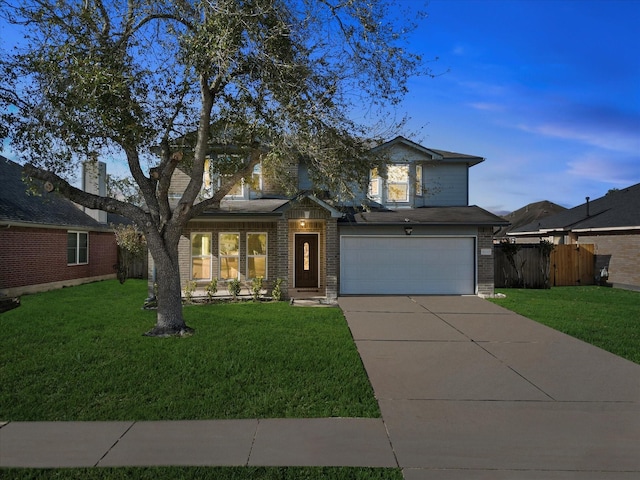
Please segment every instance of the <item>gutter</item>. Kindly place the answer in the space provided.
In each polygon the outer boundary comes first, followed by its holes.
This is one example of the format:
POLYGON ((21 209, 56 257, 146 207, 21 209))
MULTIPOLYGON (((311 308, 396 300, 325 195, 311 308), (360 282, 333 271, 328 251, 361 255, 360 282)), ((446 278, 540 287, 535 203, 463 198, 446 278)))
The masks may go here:
POLYGON ((640 226, 628 226, 626 227, 605 227, 593 228, 577 229, 573 229, 572 232, 583 233, 596 232, 594 233, 601 232, 605 232, 609 231, 613 232, 626 231, 630 231, 640 230, 640 226))
POLYGON ((98 232, 112 232, 111 228, 107 225, 101 226, 91 226, 67 224, 46 224, 15 221, 0 221, 0 226, 8 229, 13 228, 35 228, 57 230, 71 229, 98 232))

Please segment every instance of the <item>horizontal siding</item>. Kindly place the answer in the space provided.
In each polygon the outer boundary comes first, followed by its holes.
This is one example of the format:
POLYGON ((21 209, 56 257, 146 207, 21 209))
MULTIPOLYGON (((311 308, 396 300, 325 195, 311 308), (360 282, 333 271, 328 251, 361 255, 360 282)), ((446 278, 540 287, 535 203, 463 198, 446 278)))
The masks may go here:
POLYGON ((468 205, 468 169, 466 164, 440 165, 427 164, 423 169, 423 173, 425 189, 423 200, 423 206, 464 206, 468 205))

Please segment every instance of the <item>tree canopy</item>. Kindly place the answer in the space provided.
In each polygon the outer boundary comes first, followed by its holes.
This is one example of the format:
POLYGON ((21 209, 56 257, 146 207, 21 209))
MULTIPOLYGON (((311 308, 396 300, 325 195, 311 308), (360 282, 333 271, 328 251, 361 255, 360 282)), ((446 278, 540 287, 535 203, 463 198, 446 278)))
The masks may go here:
MULTIPOLYGON (((117 1, 87 0, 26 0, 17 4, 1 2, 1 16, 24 29, 26 39, 0 60, 4 83, 0 88, 0 133, 29 164, 26 174, 50 182, 53 187, 81 205, 121 214, 133 220, 143 230, 156 263, 172 262, 182 228, 195 215, 216 205, 241 177, 248 176, 257 162, 276 174, 284 163, 305 158, 314 184, 337 195, 348 195, 356 179, 365 179, 370 171, 365 153, 381 119, 388 118, 386 108, 397 104, 406 92, 410 77, 430 73, 418 55, 412 54, 406 40, 414 27, 397 7, 385 0, 139 0, 117 1), (77 168, 76 162, 109 154, 125 157, 132 177, 144 198, 144 205, 84 193, 67 183, 65 174, 77 168), (199 199, 205 161, 214 146, 240 149, 247 160, 226 180, 211 198, 199 199), (171 206, 167 197, 172 176, 179 162, 187 166, 190 181, 176 208, 171 206), (353 121, 355 111, 365 122, 353 121)), ((384 128, 399 127, 388 121, 384 128)))

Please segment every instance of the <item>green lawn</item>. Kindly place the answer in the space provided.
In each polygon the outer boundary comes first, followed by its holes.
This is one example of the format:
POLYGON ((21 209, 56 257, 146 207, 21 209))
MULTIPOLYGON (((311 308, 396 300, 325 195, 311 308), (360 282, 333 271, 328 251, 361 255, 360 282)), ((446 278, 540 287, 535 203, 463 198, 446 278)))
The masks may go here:
POLYGON ((157 420, 305 417, 379 417, 380 413, 369 382, 341 311, 336 308, 293 308, 286 303, 247 303, 185 306, 186 323, 197 330, 193 337, 160 339, 142 336, 155 322, 155 312, 140 310, 146 294, 146 281, 129 280, 122 286, 116 281, 101 282, 23 297, 22 306, 0 315, 0 324, 3 333, 0 348, 0 421, 40 421, 157 420))
POLYGON ((640 292, 596 286, 585 286, 581 287, 555 287, 549 290, 517 289, 498 289, 496 293, 504 293, 506 298, 490 299, 495 303, 548 326, 640 364, 640 292))

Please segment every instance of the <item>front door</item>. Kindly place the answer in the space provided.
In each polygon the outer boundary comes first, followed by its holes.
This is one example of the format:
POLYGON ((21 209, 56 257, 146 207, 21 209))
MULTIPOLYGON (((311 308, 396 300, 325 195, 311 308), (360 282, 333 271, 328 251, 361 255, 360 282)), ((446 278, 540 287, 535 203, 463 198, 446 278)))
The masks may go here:
POLYGON ((295 288, 318 288, 318 235, 314 234, 295 234, 295 288))

